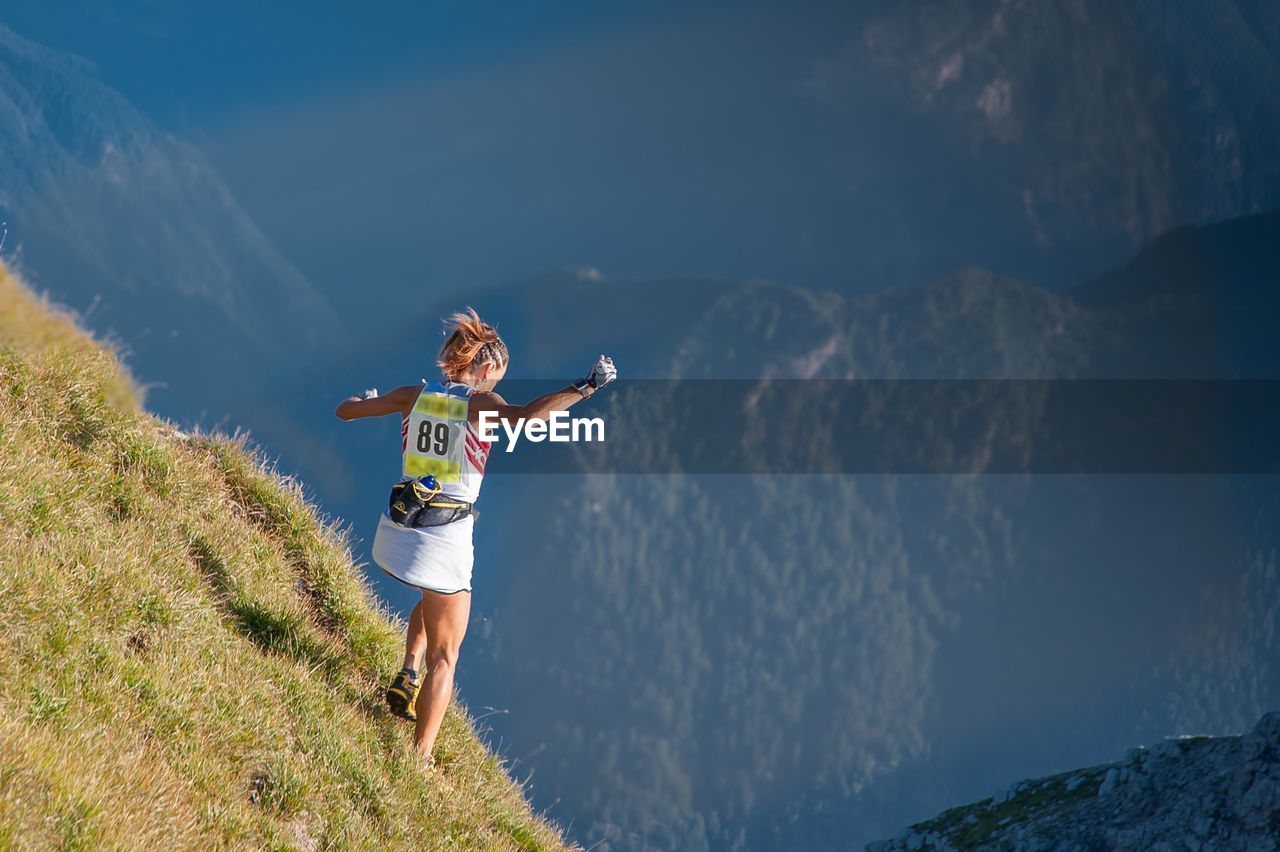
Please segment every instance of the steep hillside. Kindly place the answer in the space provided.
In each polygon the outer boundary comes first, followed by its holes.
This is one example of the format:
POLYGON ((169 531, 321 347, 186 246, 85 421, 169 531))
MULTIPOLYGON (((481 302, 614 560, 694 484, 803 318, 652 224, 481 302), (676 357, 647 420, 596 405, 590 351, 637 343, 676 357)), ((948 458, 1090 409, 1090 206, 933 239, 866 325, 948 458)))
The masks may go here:
POLYGON ((562 848, 557 831, 534 815, 498 760, 480 744, 463 709, 451 709, 441 736, 437 769, 426 773, 408 749, 408 728, 382 708, 378 688, 398 661, 400 628, 377 609, 351 559, 343 534, 315 516, 297 484, 276 478, 238 441, 215 435, 185 435, 139 410, 130 381, 113 355, 44 305, 0 265, 0 624, 0 846, 94 848, 119 845, 197 847, 562 848))
POLYGON ((1276 849, 1280 821, 1280 712, 1265 715, 1250 733, 1239 736, 1170 738, 1152 747, 1132 749, 1122 761, 1014 784, 994 797, 948 811, 931 820, 910 827, 894 840, 869 845, 868 850, 1041 849, 1276 849))

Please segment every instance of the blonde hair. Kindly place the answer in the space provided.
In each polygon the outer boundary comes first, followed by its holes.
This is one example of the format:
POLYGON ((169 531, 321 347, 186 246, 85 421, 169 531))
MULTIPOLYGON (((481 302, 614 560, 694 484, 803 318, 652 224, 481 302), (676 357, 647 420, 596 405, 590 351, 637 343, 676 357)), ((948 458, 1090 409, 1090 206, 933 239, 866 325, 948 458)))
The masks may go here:
POLYGON ((481 320, 474 309, 467 307, 465 311, 454 313, 445 320, 448 336, 440 350, 436 363, 447 378, 454 379, 473 367, 486 363, 492 363, 499 367, 505 366, 509 358, 507 347, 493 327, 481 320))

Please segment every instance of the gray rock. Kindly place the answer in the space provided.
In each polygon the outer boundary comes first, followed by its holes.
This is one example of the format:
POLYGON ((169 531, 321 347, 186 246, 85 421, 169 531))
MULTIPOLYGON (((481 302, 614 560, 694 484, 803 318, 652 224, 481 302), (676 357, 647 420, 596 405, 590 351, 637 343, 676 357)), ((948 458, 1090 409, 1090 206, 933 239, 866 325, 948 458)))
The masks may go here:
POLYGON ((1120 769, 1113 767, 1108 770, 1104 779, 1099 788, 1098 797, 1107 797, 1113 792, 1120 780, 1120 769))
MULTIPOLYGON (((1002 804, 1031 791, 1037 795, 1021 800, 1027 804, 1002 818, 976 849, 1081 850, 1101 848, 1208 851, 1219 850, 1280 851, 1280 838, 1275 827, 1280 824, 1280 712, 1266 715, 1248 735, 1165 740, 1148 749, 1130 749, 1122 761, 1050 779, 1024 781, 1009 785, 992 799, 962 809, 958 820, 968 827, 990 817, 991 804, 1002 804), (1080 796, 1078 792, 1086 782, 1099 783, 1097 796, 1080 796), (1058 790, 1059 796, 1041 794, 1058 790)), ((878 849, 954 849, 939 824, 924 824, 918 832, 903 832, 902 841, 878 849)), ((955 826, 956 814, 948 816, 948 825, 955 826)))
POLYGON ((1273 743, 1280 744, 1280 712, 1273 712, 1263 715, 1253 730, 1253 734, 1264 738, 1273 743))

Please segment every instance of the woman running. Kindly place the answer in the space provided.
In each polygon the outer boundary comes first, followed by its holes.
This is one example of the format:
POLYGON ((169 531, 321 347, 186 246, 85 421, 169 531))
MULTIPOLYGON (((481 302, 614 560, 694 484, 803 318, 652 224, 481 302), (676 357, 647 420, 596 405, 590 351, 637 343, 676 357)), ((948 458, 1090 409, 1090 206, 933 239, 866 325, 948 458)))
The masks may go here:
POLYGON ((451 696, 457 657, 468 625, 473 557, 474 504, 479 494, 490 444, 480 439, 479 418, 486 411, 514 425, 516 421, 546 419, 552 412, 566 410, 614 380, 617 374, 611 359, 601 355, 585 379, 524 405, 511 405, 492 390, 507 372, 508 348, 493 328, 469 308, 448 318, 448 336, 436 359, 445 381, 403 386, 381 397, 374 389, 339 403, 335 415, 344 420, 400 414, 402 438, 402 477, 380 519, 372 549, 373 561, 386 573, 423 594, 409 618, 403 667, 385 694, 392 713, 416 722, 413 744, 417 753, 430 765, 433 746, 451 696))

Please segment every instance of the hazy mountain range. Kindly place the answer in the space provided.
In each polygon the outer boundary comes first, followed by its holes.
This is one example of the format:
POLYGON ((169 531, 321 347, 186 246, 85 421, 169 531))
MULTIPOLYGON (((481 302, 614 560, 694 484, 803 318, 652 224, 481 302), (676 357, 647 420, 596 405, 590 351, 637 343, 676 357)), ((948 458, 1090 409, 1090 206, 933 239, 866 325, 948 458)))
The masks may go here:
POLYGON ((1277 208, 1280 114, 1273 15, 1267 3, 965 2, 799 1, 690 5, 677 15, 653 9, 624 32, 462 72, 420 78, 407 74, 252 112, 211 131, 210 154, 267 233, 372 336, 385 318, 449 293, 529 279, 548 269, 592 266, 615 278, 764 278, 856 296, 903 285, 921 286, 969 265, 1057 289, 1121 264, 1150 239, 1179 224, 1211 222, 1277 208))
POLYGON ((44 49, 0 25, 0 216, 9 222, 8 246, 35 285, 84 315, 88 324, 122 343, 140 380, 151 387, 151 404, 169 416, 220 418, 237 393, 288 372, 319 349, 343 340, 341 329, 325 298, 264 238, 198 150, 155 127, 120 96, 96 80, 88 63, 44 49))
MULTIPOLYGON (((1193 730, 1232 730, 1279 699, 1271 624, 1277 500, 1265 477, 699 477, 688 475, 503 483, 526 496, 505 508, 515 526, 491 552, 494 606, 493 672, 472 680, 469 697, 512 712, 493 721, 504 741, 533 751, 535 797, 553 794, 575 823, 594 821, 588 837, 662 848, 839 846, 892 833, 909 818, 988 791, 1006 779, 1084 762, 1128 742, 1193 730), (615 520, 608 534, 582 539, 575 518, 584 510, 615 520), (559 499, 559 524, 516 507, 559 499)), ((1171 234, 1123 270, 1063 295, 970 270, 925 288, 850 301, 765 283, 732 289, 710 305, 670 354, 668 375, 872 376, 914 378, 1267 376, 1276 375, 1275 338, 1254 317, 1273 315, 1280 272, 1268 248, 1280 234, 1280 216, 1271 216, 1171 234)), ((767 432, 822 446, 831 436, 803 411, 769 411, 767 432)), ((654 457, 679 451, 680 434, 654 429, 654 457)), ((662 417, 621 406, 610 417, 662 417)))
MULTIPOLYGON (((892 834, 902 824, 1020 777, 1096 760, 1132 742, 1190 730, 1230 731, 1278 701, 1271 633, 1275 497, 1264 478, 1236 477, 503 477, 500 455, 484 498, 494 525, 479 540, 478 620, 463 665, 468 700, 499 712, 486 720, 509 753, 535 772, 532 794, 584 837, 630 848, 838 845, 892 834), (612 518, 608 534, 583 540, 575 525, 582 510, 612 518)), ((581 351, 615 351, 640 377, 1120 378, 1273 377, 1280 360, 1265 318, 1275 314, 1279 215, 1270 214, 1166 234, 1124 267, 1060 294, 972 269, 930 284, 854 300, 766 282, 609 282, 613 300, 592 299, 602 284, 576 272, 478 295, 474 303, 517 320, 503 326, 525 375, 571 370, 581 351)), ((331 459, 384 474, 346 476, 347 496, 330 501, 366 530, 395 467, 393 426, 320 428, 331 459)), ((324 417, 331 402, 304 390, 323 382, 353 387, 405 359, 443 303, 375 351, 318 370, 278 404, 304 421, 272 424, 286 435, 324 417)), ((819 447, 829 438, 801 412, 775 412, 767 427, 819 447)), ((607 416, 681 425, 680 414, 605 402, 607 416)), ((680 433, 654 428, 654 458, 679 455, 680 433)))

